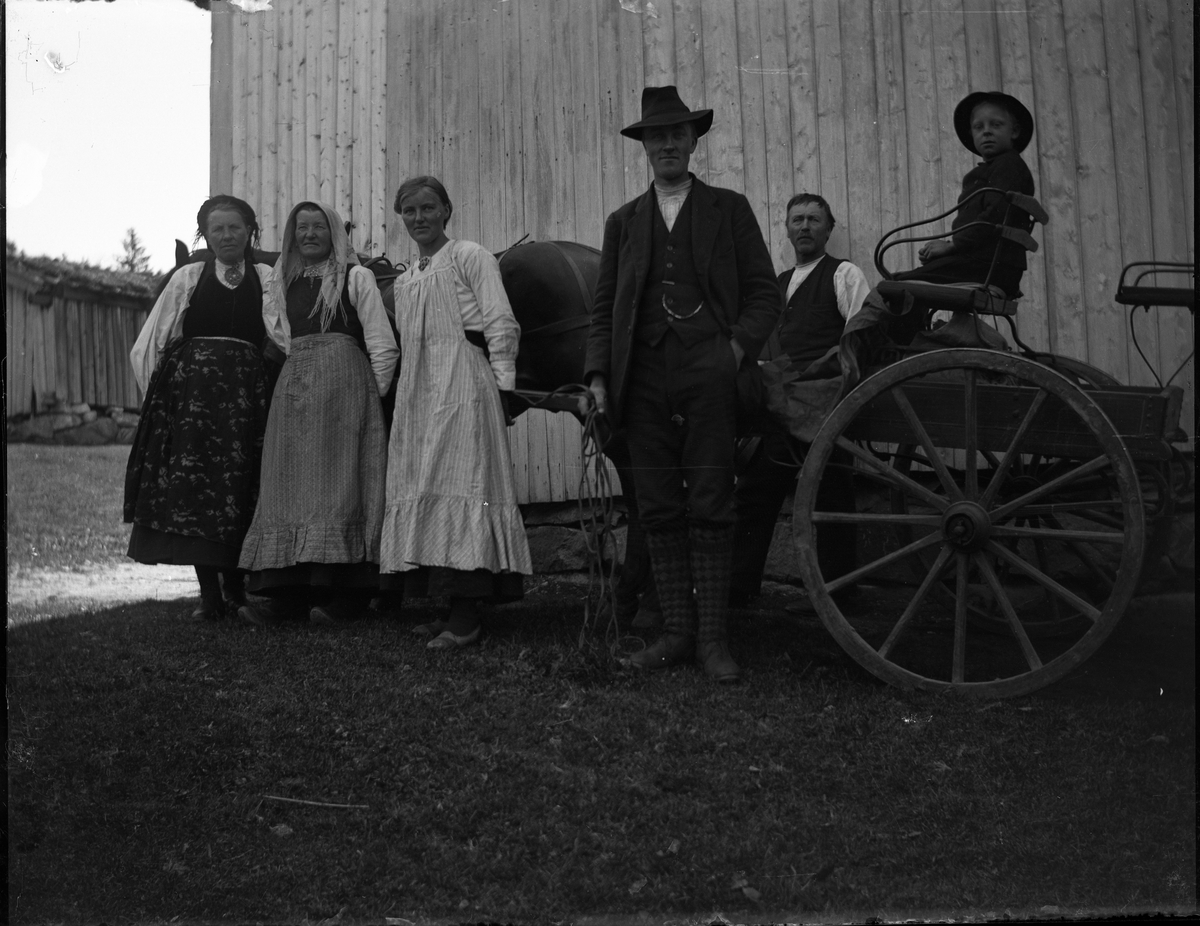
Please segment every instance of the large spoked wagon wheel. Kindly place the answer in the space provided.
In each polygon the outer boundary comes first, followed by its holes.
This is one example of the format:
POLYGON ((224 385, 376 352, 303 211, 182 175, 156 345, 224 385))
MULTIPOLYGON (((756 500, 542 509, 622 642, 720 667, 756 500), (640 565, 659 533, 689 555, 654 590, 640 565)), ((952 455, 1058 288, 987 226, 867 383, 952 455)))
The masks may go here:
POLYGON ((833 410, 808 452, 796 493, 793 527, 802 574, 823 622, 851 657, 883 680, 904 688, 953 689, 987 697, 1022 695, 1057 680, 1092 654, 1112 630, 1134 593, 1142 560, 1145 536, 1138 476, 1127 450, 1101 409, 1069 378, 1018 356, 985 350, 954 349, 911 356, 867 378, 833 410), (814 522, 851 522, 890 538, 888 549, 845 576, 826 582, 817 563, 814 522), (854 457, 856 478, 884 490, 874 494, 893 501, 883 510, 850 514, 815 510, 816 487, 836 447, 854 457), (920 579, 896 614, 852 603, 843 612, 831 593, 900 566, 915 570, 920 579))
MULTIPOLYGON (((1021 617, 1026 633, 1037 637, 1076 634, 1088 626, 1089 619, 1077 610, 1063 608, 1048 589, 1043 588, 1009 565, 1001 564, 996 573, 1009 592, 1009 598, 1021 617)), ((1099 368, 1073 358, 1049 354, 1028 358, 1061 374, 1083 389, 1120 386, 1116 379, 1099 368)), ((1037 453, 1019 455, 1013 462, 1007 484, 1010 490, 1020 487, 1030 490, 1056 477, 1063 462, 1037 453)), ((1119 504, 1118 493, 1113 491, 1112 481, 1104 474, 1094 474, 1090 479, 1075 481, 1072 490, 1076 502, 1088 500, 1091 516, 1111 526, 1111 510, 1119 504)), ((1007 634, 1009 621, 987 585, 968 585, 967 600, 968 620, 980 628, 1007 634)), ((931 470, 920 447, 901 445, 893 452, 893 465, 903 472, 931 470)), ((1044 570, 1048 567, 1046 546, 1042 541, 1024 540, 1025 553, 1034 565, 1044 570)), ((928 571, 937 555, 932 551, 927 551, 908 564, 918 583, 928 571)), ((892 511, 908 514, 910 501, 906 493, 894 488, 890 492, 892 511)), ((954 597, 955 587, 953 578, 944 578, 934 585, 935 593, 954 597)), ((1043 519, 1035 515, 1017 521, 1017 526, 1040 527, 1043 519)), ((1145 477, 1142 473, 1142 493, 1144 505, 1159 494, 1152 490, 1148 497, 1145 477)), ((993 453, 982 451, 986 463, 995 468, 1000 461, 993 453)), ((914 531, 898 528, 899 534, 907 541, 915 539, 914 531)))

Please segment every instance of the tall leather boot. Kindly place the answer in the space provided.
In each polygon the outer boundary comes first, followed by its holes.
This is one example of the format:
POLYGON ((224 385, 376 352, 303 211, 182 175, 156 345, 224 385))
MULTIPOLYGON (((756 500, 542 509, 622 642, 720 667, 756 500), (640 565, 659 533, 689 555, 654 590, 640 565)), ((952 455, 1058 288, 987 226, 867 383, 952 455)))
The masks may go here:
POLYGON ((727 642, 727 616, 732 567, 733 527, 712 527, 692 525, 689 532, 692 574, 695 582, 698 625, 696 656, 709 676, 722 683, 739 682, 741 675, 740 670, 729 653, 727 642))
POLYGON ((630 664, 637 669, 657 669, 690 662, 695 648, 695 631, 692 598, 692 577, 688 551, 688 534, 685 529, 661 533, 646 533, 646 541, 650 552, 659 600, 663 615, 664 632, 657 642, 631 657, 630 664))

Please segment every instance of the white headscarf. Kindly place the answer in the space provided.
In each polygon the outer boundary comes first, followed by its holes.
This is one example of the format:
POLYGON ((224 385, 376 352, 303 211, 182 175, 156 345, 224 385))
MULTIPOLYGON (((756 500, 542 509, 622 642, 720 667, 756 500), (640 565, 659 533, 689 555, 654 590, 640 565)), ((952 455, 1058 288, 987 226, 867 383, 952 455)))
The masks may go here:
POLYGON ((331 206, 313 201, 305 201, 295 206, 289 215, 285 226, 280 256, 277 262, 271 288, 271 298, 276 299, 279 306, 286 306, 286 294, 290 284, 304 274, 306 265, 296 246, 295 235, 296 218, 299 211, 318 209, 324 213, 330 228, 332 248, 323 268, 320 294, 309 317, 319 317, 321 332, 327 331, 336 314, 341 312, 340 298, 348 268, 359 263, 342 220, 331 206))

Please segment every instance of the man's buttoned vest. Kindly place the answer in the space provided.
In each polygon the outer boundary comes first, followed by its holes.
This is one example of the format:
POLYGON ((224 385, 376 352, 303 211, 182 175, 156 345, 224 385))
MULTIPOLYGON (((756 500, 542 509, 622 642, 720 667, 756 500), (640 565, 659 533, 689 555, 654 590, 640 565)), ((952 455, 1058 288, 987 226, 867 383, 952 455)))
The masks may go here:
POLYGON ((636 340, 650 346, 657 344, 672 328, 688 347, 712 338, 721 328, 711 307, 703 305, 704 299, 693 259, 692 244, 692 196, 688 195, 670 231, 656 204, 654 210, 650 265, 642 300, 637 313, 636 340))

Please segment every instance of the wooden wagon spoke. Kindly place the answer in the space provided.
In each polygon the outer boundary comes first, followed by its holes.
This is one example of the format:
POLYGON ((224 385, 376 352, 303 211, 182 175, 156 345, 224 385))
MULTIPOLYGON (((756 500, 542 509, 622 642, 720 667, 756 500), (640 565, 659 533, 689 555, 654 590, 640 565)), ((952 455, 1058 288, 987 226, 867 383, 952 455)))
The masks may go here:
POLYGON ((977 561, 979 568, 992 591, 1016 637, 1029 668, 1034 671, 1042 666, 1042 661, 1035 650, 998 577, 986 557, 978 556, 977 561))
POLYGON ((947 499, 934 493, 906 475, 901 473, 885 462, 878 460, 875 456, 844 437, 839 436, 837 440, 838 447, 852 454, 880 478, 921 499, 939 511, 944 510, 949 503, 947 499))
POLYGON ((1118 499, 1111 502, 1101 502, 1055 503, 1031 506, 1018 512, 1019 517, 1029 516, 1041 520, 1055 516, 1068 514, 1077 519, 1087 521, 1105 528, 1113 528, 1119 531, 1124 530, 1125 524, 1124 519, 1120 516, 1122 505, 1118 499), (1108 514, 1109 510, 1115 511, 1117 514, 1108 514))
POLYGON ((967 368, 965 372, 964 395, 964 432, 965 470, 965 494, 968 499, 976 499, 979 493, 978 480, 978 462, 977 458, 978 438, 977 376, 975 369, 967 368))
POLYGON ((997 465, 990 481, 979 502, 985 507, 990 507, 1015 460, 1019 462, 1019 450, 1036 415, 1046 400, 1048 394, 1044 389, 1039 389, 998 465, 997 465))
POLYGON ((863 524, 886 523, 900 523, 910 526, 920 526, 937 527, 941 525, 942 516, 938 514, 910 514, 886 512, 848 512, 814 511, 811 515, 812 522, 829 523, 848 523, 863 524))
MULTIPOLYGON (((1045 540, 1034 539, 1034 553, 1037 559, 1037 568, 1044 570, 1049 567, 1050 559, 1045 540)), ((1064 618, 1061 603, 1057 596, 1049 595, 1046 600, 1049 604, 1052 614, 1052 621, 1059 622, 1064 618)))
POLYGON ((1012 513, 1038 499, 1055 492, 1074 481, 1111 465, 1107 455, 1100 455, 1085 463, 1081 464, 1063 475, 1051 480, 991 511, 990 516, 993 523, 998 523, 1007 519, 1012 513))
POLYGON ((878 650, 879 655, 886 658, 895 644, 919 610, 934 585, 940 578, 952 554, 949 548, 943 547, 907 606, 888 636, 878 650))
POLYGON ((993 537, 1036 538, 1063 541, 1073 540, 1099 543, 1122 544, 1125 540, 1125 532, 1107 532, 1076 530, 1064 528, 1041 528, 1005 525, 993 525, 991 532, 993 537))
POLYGON ((956 586, 954 634, 951 678, 953 683, 960 684, 965 681, 965 660, 968 602, 968 585, 970 558, 969 554, 959 552, 956 556, 956 586))
POLYGON ((902 387, 896 386, 891 389, 892 398, 903 413, 925 452, 928 463, 934 470, 947 494, 953 500, 963 499, 963 493, 956 483, 937 450, 926 429, 917 414, 902 387))
POLYGON ((941 533, 931 533, 925 536, 883 556, 836 579, 828 581, 826 584, 831 593, 851 584, 901 559, 915 554, 925 549, 942 543, 941 533))
POLYGON ((1074 540, 1065 539, 1068 533, 1056 519, 1047 517, 1047 523, 1059 528, 1060 536, 1063 536, 1065 545, 1073 551, 1090 571, 1095 579, 1109 592, 1112 588, 1112 580, 1110 572, 1098 558, 1093 551, 1074 540))
POLYGON ((1107 510, 1120 511, 1123 506, 1120 499, 1105 499, 1101 500, 1057 501, 1047 503, 1024 506, 1014 515, 1019 518, 1043 518, 1052 514, 1070 513, 1085 518, 1090 513, 1097 516, 1091 520, 1103 517, 1102 512, 1107 510))
POLYGON ((1011 563, 1016 569, 1040 584, 1066 601, 1094 622, 1100 618, 1101 611, 1053 579, 1018 555, 1010 551, 1002 545, 989 540, 987 548, 1000 557, 1011 563))

